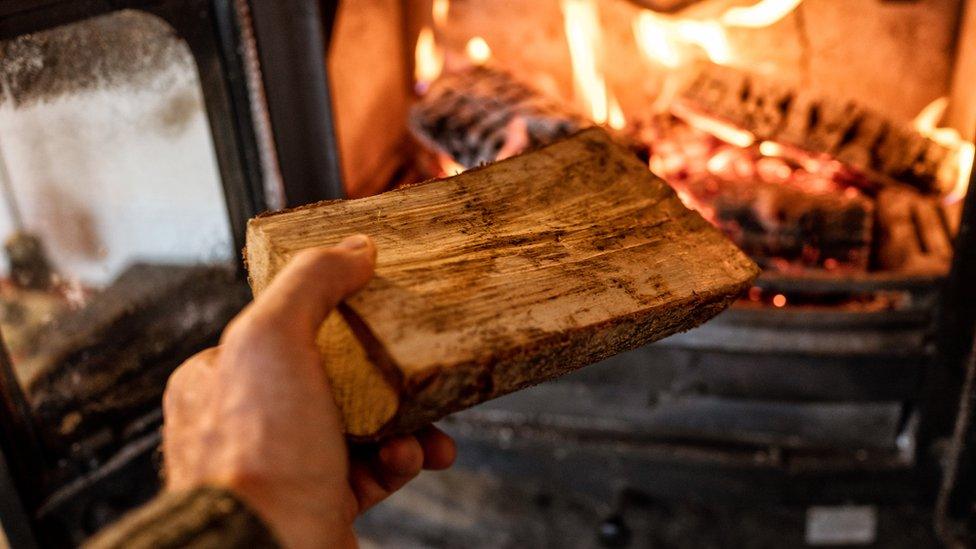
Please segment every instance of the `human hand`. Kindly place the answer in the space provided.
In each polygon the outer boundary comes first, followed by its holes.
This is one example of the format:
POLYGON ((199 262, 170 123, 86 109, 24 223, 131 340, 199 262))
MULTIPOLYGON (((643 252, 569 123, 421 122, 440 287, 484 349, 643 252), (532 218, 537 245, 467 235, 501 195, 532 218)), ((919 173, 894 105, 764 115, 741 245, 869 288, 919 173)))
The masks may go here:
POLYGON ((352 524, 357 515, 401 488, 424 468, 438 470, 451 466, 456 452, 453 440, 432 426, 412 436, 395 437, 376 445, 349 447, 342 431, 342 423, 314 340, 321 324, 340 300, 362 288, 373 275, 376 251, 371 238, 360 235, 348 238, 336 247, 307 250, 297 255, 262 294, 229 324, 219 346, 202 352, 187 360, 171 377, 164 396, 163 449, 168 490, 185 490, 204 485, 222 486, 236 494, 263 518, 281 542, 290 547, 347 547, 356 545, 352 524))

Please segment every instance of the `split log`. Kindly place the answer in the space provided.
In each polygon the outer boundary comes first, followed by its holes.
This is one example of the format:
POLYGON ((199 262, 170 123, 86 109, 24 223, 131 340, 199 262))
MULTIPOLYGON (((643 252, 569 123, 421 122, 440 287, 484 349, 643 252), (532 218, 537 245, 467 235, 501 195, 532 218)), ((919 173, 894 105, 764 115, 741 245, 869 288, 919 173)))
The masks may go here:
POLYGON ((378 246, 377 274, 364 290, 347 300, 324 324, 318 337, 324 363, 350 436, 365 439, 413 431, 452 412, 571 371, 576 368, 700 324, 725 308, 759 274, 756 266, 713 226, 681 203, 672 189, 648 171, 644 164, 600 129, 590 129, 543 149, 458 175, 364 199, 321 203, 253 219, 248 224, 246 256, 253 290, 259 295, 288 260, 303 248, 335 244, 352 233, 372 234, 378 246))
POLYGON ((953 153, 947 148, 923 136, 907 125, 897 123, 870 109, 849 101, 841 101, 731 68, 712 66, 702 71, 679 98, 679 104, 720 119, 753 133, 760 140, 769 140, 798 147, 811 152, 829 155, 867 174, 876 185, 885 186, 897 181, 911 186, 925 193, 940 192, 940 174, 952 172, 953 153))
POLYGON ((508 156, 528 148, 541 146, 567 136, 590 124, 580 117, 505 71, 484 67, 476 67, 457 73, 444 75, 433 83, 425 95, 410 111, 409 127, 413 135, 427 148, 445 154, 465 168, 469 168, 495 161, 504 149, 510 149, 508 156))

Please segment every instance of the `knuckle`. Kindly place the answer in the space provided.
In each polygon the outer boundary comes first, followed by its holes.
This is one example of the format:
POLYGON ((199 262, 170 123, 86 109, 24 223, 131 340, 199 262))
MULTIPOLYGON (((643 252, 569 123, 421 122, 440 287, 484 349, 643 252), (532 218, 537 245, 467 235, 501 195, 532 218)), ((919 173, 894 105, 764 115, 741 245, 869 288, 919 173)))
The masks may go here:
POLYGON ((260 341, 263 336, 273 329, 273 324, 266 319, 264 315, 259 314, 252 310, 236 317, 227 327, 222 334, 221 345, 236 350, 242 346, 252 344, 256 341, 260 341))
POLYGON ((181 392, 183 391, 185 374, 185 365, 176 369, 170 376, 164 389, 162 400, 162 404, 164 415, 166 415, 168 410, 170 414, 178 409, 181 398, 181 392))

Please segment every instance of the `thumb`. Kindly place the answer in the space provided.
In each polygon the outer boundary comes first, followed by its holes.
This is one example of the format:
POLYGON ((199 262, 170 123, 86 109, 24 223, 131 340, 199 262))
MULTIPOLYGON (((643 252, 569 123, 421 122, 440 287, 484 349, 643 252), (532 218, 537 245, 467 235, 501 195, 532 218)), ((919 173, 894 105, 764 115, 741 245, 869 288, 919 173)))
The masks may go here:
POLYGON ((252 313, 266 322, 281 327, 289 326, 302 331, 301 336, 314 338, 321 324, 341 300, 363 288, 373 276, 376 258, 376 248, 371 238, 365 235, 355 235, 347 238, 334 247, 321 247, 304 250, 295 255, 282 271, 276 276, 269 287, 254 301, 252 313))

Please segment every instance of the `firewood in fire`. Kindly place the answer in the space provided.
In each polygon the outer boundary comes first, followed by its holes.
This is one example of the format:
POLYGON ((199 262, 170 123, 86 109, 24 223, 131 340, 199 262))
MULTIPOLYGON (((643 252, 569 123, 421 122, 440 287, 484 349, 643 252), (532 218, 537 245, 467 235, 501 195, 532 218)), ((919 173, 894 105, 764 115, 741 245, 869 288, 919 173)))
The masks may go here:
POLYGON ((874 211, 873 201, 863 195, 828 192, 809 192, 788 184, 765 182, 758 178, 743 180, 710 177, 686 182, 681 185, 700 202, 707 205, 713 213, 714 222, 748 254, 763 266, 780 266, 783 260, 792 266, 805 267, 835 266, 854 271, 867 271, 870 262, 874 211))
POLYGON ((776 145, 773 150, 759 146, 741 148, 724 143, 710 135, 669 116, 658 116, 642 129, 641 134, 652 143, 651 169, 675 186, 685 200, 721 228, 754 259, 767 267, 794 269, 798 267, 864 271, 868 268, 872 235, 873 201, 850 184, 858 178, 836 162, 825 162, 793 148, 776 145))
POLYGON ((680 97, 680 105, 690 106, 700 112, 720 119, 750 132, 759 140, 765 140, 792 145, 816 153, 827 154, 871 176, 870 181, 879 187, 888 186, 894 182, 907 184, 925 193, 940 192, 939 176, 951 159, 950 151, 945 147, 921 135, 909 126, 897 123, 874 111, 854 103, 821 96, 732 68, 713 66, 702 71, 680 97))
POLYGON ((892 187, 881 192, 878 198, 878 219, 879 223, 877 261, 881 269, 921 275, 939 275, 948 272, 953 252, 952 241, 957 228, 952 211, 944 207, 938 200, 920 195, 912 189, 892 187))
POLYGON ((366 439, 414 430, 449 413, 559 375, 611 355, 698 325, 724 309, 758 274, 756 266, 713 226, 681 203, 674 191, 602 130, 592 128, 548 147, 456 176, 357 200, 324 203, 252 219, 248 226, 246 255, 253 289, 258 296, 288 259, 302 249, 336 243, 353 232, 373 235, 379 248, 376 276, 364 290, 349 299, 325 322, 319 335, 320 348, 349 436, 366 439))
POLYGON ((489 67, 474 67, 462 72, 445 75, 433 83, 427 93, 410 111, 409 126, 414 136, 426 147, 446 155, 466 169, 520 152, 525 149, 550 143, 589 125, 585 120, 506 72, 489 67))

